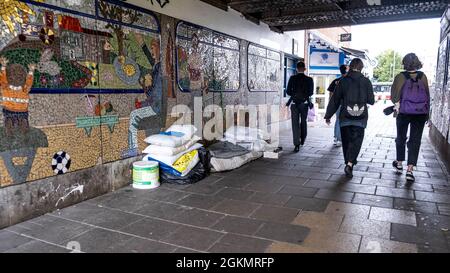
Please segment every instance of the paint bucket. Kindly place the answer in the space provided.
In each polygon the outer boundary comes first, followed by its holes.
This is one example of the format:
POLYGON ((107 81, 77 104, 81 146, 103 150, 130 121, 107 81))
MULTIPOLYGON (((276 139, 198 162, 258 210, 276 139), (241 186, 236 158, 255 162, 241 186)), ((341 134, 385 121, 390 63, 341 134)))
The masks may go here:
POLYGON ((156 188, 160 186, 159 175, 159 163, 154 161, 140 161, 133 163, 133 188, 140 189, 152 189, 156 188))

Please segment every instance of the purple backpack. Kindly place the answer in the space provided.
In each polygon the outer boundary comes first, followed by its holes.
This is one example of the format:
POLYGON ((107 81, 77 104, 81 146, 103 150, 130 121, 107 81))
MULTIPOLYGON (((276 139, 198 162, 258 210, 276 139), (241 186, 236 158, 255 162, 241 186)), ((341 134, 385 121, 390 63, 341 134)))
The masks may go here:
POLYGON ((416 79, 411 78, 410 74, 407 72, 403 72, 404 76, 406 77, 406 81, 401 91, 400 109, 400 113, 414 115, 429 114, 430 105, 429 107, 430 98, 427 90, 424 83, 421 79, 423 73, 418 71, 416 79))

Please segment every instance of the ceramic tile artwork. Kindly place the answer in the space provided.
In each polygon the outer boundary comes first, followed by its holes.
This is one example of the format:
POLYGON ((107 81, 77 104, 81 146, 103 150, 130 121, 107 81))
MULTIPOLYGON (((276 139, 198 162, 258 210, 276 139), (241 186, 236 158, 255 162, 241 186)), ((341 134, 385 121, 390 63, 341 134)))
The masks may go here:
POLYGON ((277 92, 280 88, 280 83, 282 78, 281 71, 281 57, 280 53, 267 49, 261 47, 256 45, 250 44, 248 48, 248 88, 252 91, 270 91, 277 92))
POLYGON ((239 41, 235 39, 192 24, 180 23, 177 27, 177 69, 178 83, 183 90, 187 92, 194 90, 202 89, 202 87, 207 86, 209 91, 237 91, 239 88, 239 64, 240 60, 239 47, 239 41))
POLYGON ((436 81, 434 94, 433 98, 433 107, 432 111, 431 120, 436 127, 442 135, 446 136, 448 132, 448 117, 445 117, 444 113, 448 113, 447 109, 448 109, 448 92, 444 89, 445 73, 446 56, 448 49, 448 42, 446 37, 442 42, 439 48, 437 70, 443 73, 436 73, 436 81), (443 108, 446 106, 447 108, 443 108))
MULTIPOLYGON (((166 16, 153 13, 126 3, 110 0, 40 0, 31 2, 23 0, 9 0, 7 5, 0 4, 0 56, 8 60, 4 77, 6 85, 2 85, 2 98, 6 94, 3 86, 13 86, 31 92, 22 94, 27 102, 8 109, 1 100, 0 123, 0 187, 32 181, 92 167, 101 164, 139 155, 146 145, 143 141, 147 135, 156 133, 176 120, 167 115, 175 104, 190 104, 195 93, 189 91, 202 92, 204 107, 214 104, 222 106, 253 103, 259 104, 279 102, 279 95, 249 96, 247 85, 247 58, 240 58, 246 54, 248 42, 166 16), (36 64, 32 77, 27 76, 31 64, 36 64)), ((258 85, 251 91, 281 91, 281 54, 252 44, 249 48, 249 78, 255 80, 258 85)))
POLYGON ((74 0, 64 1, 54 0, 38 1, 49 5, 31 4, 15 0, 10 0, 10 6, 0 5, 0 16, 9 19, 0 21, 0 55, 9 61, 6 67, 6 77, 9 83, 19 87, 25 84, 25 78, 30 64, 36 64, 31 83, 29 100, 20 113, 5 107, 0 115, 0 186, 30 181, 91 167, 99 164, 137 155, 143 146, 144 130, 160 130, 161 122, 148 122, 143 125, 135 120, 140 119, 144 120, 156 115, 161 119, 162 93, 160 55, 160 37, 157 19, 153 14, 134 9, 130 6, 117 5, 105 0, 74 0), (96 4, 99 10, 99 16, 95 17, 96 4), (77 11, 74 13, 60 8, 77 11))

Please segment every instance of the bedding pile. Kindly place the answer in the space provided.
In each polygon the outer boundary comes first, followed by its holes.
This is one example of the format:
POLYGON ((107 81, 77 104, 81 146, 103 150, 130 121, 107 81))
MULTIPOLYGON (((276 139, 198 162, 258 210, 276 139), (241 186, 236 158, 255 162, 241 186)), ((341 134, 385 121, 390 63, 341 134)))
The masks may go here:
POLYGON ((207 176, 209 172, 209 162, 205 162, 208 158, 207 152, 200 143, 196 143, 201 139, 195 135, 197 129, 192 125, 173 125, 164 132, 150 136, 144 140, 150 145, 142 152, 145 154, 143 161, 159 161, 161 181, 167 183, 188 184, 197 182, 207 176))
POLYGON ((263 156, 263 154, 266 150, 271 148, 269 142, 271 136, 259 129, 239 126, 232 126, 224 133, 224 137, 221 141, 210 146, 209 148, 211 155, 211 161, 210 161, 213 172, 221 172, 236 169, 246 164, 263 156))

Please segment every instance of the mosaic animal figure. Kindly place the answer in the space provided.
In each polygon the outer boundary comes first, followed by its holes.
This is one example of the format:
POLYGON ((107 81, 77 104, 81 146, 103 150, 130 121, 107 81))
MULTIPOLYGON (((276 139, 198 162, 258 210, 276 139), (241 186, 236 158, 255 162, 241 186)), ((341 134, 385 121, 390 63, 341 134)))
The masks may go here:
POLYGON ((40 61, 37 66, 37 70, 42 73, 46 73, 52 76, 55 76, 61 73, 61 69, 57 62, 51 60, 54 54, 52 50, 52 49, 49 48, 44 50, 41 56, 40 61))

